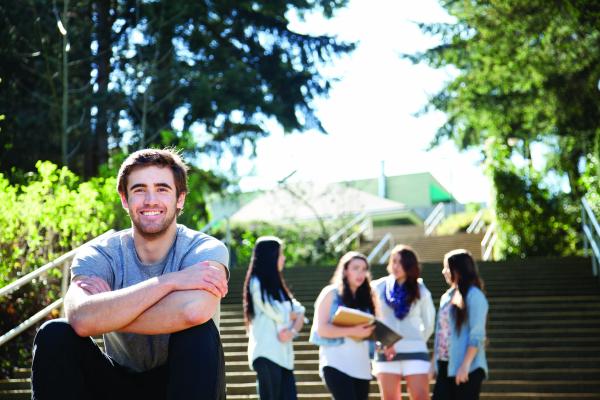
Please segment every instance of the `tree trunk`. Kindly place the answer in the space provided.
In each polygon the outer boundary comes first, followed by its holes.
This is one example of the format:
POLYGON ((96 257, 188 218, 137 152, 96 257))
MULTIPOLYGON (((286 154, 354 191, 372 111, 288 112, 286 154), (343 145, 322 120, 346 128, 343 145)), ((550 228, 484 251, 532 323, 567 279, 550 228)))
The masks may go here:
POLYGON ((98 45, 98 50, 96 56, 97 73, 96 86, 97 84, 95 106, 97 110, 95 118, 95 122, 91 128, 92 135, 87 144, 87 158, 85 174, 87 177, 97 175, 99 170, 99 166, 108 161, 108 120, 111 109, 109 102, 108 86, 110 74, 110 59, 112 54, 111 43, 111 38, 112 20, 110 14, 111 4, 111 0, 100 0, 95 3, 96 29, 96 37, 98 45))

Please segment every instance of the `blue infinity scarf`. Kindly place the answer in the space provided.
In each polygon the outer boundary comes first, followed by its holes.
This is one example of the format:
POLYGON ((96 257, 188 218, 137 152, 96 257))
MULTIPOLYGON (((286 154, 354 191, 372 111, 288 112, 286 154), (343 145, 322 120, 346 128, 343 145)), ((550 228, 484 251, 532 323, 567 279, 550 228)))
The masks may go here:
POLYGON ((399 319, 404 319, 410 310, 410 304, 407 304, 406 297, 407 299, 407 293, 405 289, 404 284, 400 285, 397 282, 393 277, 389 277, 386 281, 385 290, 385 298, 386 302, 394 311, 395 316, 399 319))

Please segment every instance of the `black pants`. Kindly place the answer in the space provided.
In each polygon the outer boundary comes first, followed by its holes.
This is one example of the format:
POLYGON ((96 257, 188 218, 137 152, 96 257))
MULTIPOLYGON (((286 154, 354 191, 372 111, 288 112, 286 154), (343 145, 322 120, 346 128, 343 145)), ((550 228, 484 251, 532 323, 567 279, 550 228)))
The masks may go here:
POLYGON ((367 380, 354 378, 332 367, 324 367, 323 372, 325 384, 332 395, 334 400, 368 400, 370 380, 367 380))
POLYGON ((261 400, 297 400, 297 392, 295 378, 292 371, 282 367, 268 359, 263 357, 259 357, 253 361, 253 367, 257 374, 257 392, 261 400))
POLYGON ((212 319, 206 323, 170 335, 167 364, 145 372, 136 373, 117 364, 109 357, 88 337, 79 337, 65 319, 58 319, 47 322, 41 326, 35 338, 32 369, 32 400, 39 400, 129 400, 133 399, 156 400, 176 400, 191 399, 220 400, 225 398, 224 355, 218 331, 212 319))
POLYGON ((485 376, 485 371, 481 368, 479 368, 470 373, 468 381, 457 386, 455 382, 455 377, 448 377, 447 372, 448 362, 437 360, 438 371, 433 393, 432 400, 478 400, 482 382, 485 376))

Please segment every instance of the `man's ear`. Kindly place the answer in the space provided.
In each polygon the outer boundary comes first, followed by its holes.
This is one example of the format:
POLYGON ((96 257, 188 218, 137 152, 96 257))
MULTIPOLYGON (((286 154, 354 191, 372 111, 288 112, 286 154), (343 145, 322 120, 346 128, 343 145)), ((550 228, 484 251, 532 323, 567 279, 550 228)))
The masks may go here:
POLYGON ((183 209, 185 201, 186 195, 187 193, 185 192, 181 192, 178 197, 176 205, 176 209, 181 210, 183 209))
POLYGON ((128 211, 128 203, 126 194, 122 192, 119 192, 119 195, 121 202, 122 207, 127 211, 128 211))

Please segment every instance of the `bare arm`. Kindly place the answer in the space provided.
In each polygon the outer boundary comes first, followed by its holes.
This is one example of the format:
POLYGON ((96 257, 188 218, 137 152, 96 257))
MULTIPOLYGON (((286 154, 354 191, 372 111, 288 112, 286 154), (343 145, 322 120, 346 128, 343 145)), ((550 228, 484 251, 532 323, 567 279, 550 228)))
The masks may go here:
POLYGON ((186 291, 178 291, 170 293, 144 312, 132 322, 118 330, 126 332, 151 335, 177 332, 207 322, 215 313, 221 298, 203 290, 188 290, 186 291))
POLYGON ((68 321, 80 336, 90 336, 124 329, 137 320, 147 311, 152 310, 152 314, 144 317, 127 331, 134 332, 137 326, 141 333, 146 331, 149 327, 140 323, 150 321, 158 324, 162 318, 166 323, 153 328, 163 332, 168 331, 173 322, 173 315, 187 321, 193 320, 197 321, 205 318, 204 312, 213 314, 218 302, 207 297, 207 291, 211 292, 216 299, 227 292, 224 268, 221 264, 211 262, 210 266, 206 263, 200 263, 180 271, 149 279, 132 286, 113 291, 107 290, 108 284, 98 277, 76 277, 71 284, 65 299, 65 310, 68 321), (175 291, 204 293, 193 299, 184 293, 169 297, 165 304, 157 304, 166 296, 175 291), (183 306, 183 310, 174 311, 173 307, 183 306), (206 302, 206 308, 197 306, 206 302))
MULTIPOLYGON (((119 331, 143 334, 157 334, 177 332, 190 327, 202 324, 211 319, 217 310, 222 295, 204 290, 197 290, 191 290, 177 291, 170 293, 144 312, 135 320, 130 324, 120 329, 119 331)), ((208 261, 210 265, 218 269, 223 273, 222 277, 226 285, 226 269, 223 265, 213 261, 208 261)))

